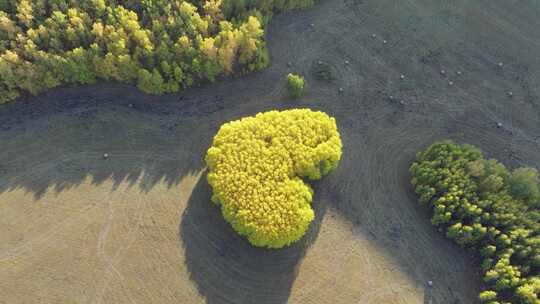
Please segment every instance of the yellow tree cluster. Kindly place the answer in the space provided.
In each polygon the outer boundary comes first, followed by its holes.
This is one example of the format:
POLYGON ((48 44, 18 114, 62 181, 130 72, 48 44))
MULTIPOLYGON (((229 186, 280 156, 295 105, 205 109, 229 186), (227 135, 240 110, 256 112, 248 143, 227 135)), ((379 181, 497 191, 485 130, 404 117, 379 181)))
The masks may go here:
MULTIPOLYGON (((198 2, 186 0, 147 0, 143 1, 127 0, 69 0, 18 0, 0 1, 0 103, 14 99, 24 92, 35 94, 64 83, 86 84, 101 79, 137 84, 139 89, 152 94, 175 92, 204 81, 213 81, 220 75, 264 69, 268 61, 264 38, 263 21, 275 5, 284 3, 265 2, 259 5, 261 11, 249 4, 235 3, 235 9, 231 11, 231 0, 209 0, 198 2), (228 14, 223 12, 223 6, 227 7, 228 14)), ((299 0, 285 0, 292 3, 299 0)))
POLYGON ((342 145, 335 119, 322 112, 317 112, 306 109, 294 109, 283 111, 271 111, 227 123, 222 125, 206 155, 206 162, 209 168, 208 180, 213 190, 212 201, 220 205, 223 216, 239 234, 244 236, 255 246, 273 248, 280 248, 299 240, 305 233, 314 216, 311 206, 313 191, 302 179, 319 179, 337 167, 342 153, 342 145))

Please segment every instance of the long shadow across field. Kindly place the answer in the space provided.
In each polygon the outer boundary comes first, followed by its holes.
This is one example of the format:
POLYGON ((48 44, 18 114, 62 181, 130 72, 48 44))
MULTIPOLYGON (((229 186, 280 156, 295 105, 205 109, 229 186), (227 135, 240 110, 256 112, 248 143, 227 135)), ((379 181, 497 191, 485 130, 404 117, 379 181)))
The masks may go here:
POLYGON ((278 250, 270 250, 253 247, 243 238, 233 231, 231 227, 222 217, 219 206, 210 202, 211 190, 204 174, 198 182, 193 191, 187 207, 182 216, 180 227, 180 237, 185 250, 186 264, 191 278, 196 284, 200 294, 204 296, 207 304, 238 303, 278 304, 288 302, 290 291, 296 277, 299 262, 304 256, 311 243, 316 239, 324 216, 328 207, 327 202, 318 198, 319 183, 314 183, 315 198, 312 206, 315 211, 316 216, 304 238, 291 246, 278 250))
MULTIPOLYGON (((206 132, 213 132, 213 124, 202 126, 198 123, 199 116, 208 114, 189 105, 200 102, 187 100, 182 110, 176 109, 163 100, 159 103, 153 101, 154 97, 147 96, 130 88, 107 90, 106 85, 101 91, 91 87, 83 87, 58 93, 54 91, 32 98, 31 104, 22 101, 0 107, 0 130, 5 131, 6 141, 1 143, 0 157, 3 161, 0 165, 0 193, 20 189, 32 194, 37 201, 47 191, 61 192, 77 186, 88 179, 95 186, 112 179, 113 189, 123 181, 139 188, 141 192, 148 192, 158 183, 165 182, 169 187, 177 185, 185 175, 199 171, 203 166, 203 154, 212 138, 206 132), (201 134, 200 138, 189 135, 195 130, 201 134)), ((212 101, 207 109, 213 111, 221 108, 212 101)))

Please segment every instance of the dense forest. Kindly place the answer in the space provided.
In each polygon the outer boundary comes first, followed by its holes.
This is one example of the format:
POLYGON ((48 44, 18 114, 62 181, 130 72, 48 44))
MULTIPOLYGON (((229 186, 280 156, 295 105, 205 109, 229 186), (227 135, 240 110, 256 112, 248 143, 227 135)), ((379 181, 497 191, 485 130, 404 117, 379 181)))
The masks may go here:
POLYGON ((538 304, 540 291, 540 197, 538 171, 529 167, 520 168, 510 171, 495 159, 485 159, 481 151, 473 146, 464 144, 460 145, 449 141, 443 141, 432 145, 417 156, 417 161, 411 165, 412 183, 420 197, 421 202, 429 205, 433 210, 432 223, 446 230, 446 235, 462 246, 475 249, 482 260, 481 268, 484 274, 484 280, 490 288, 480 294, 481 303, 498 304, 506 303, 527 304, 538 304))
POLYGON ((0 0, 0 104, 15 99, 24 92, 35 94, 62 84, 90 84, 100 79, 136 84, 142 91, 153 94, 176 92, 193 85, 208 81, 213 81, 220 75, 253 71, 267 66, 268 58, 264 38, 264 29, 272 14, 283 10, 307 7, 312 4, 312 0, 195 0, 191 2, 176 0, 0 0))

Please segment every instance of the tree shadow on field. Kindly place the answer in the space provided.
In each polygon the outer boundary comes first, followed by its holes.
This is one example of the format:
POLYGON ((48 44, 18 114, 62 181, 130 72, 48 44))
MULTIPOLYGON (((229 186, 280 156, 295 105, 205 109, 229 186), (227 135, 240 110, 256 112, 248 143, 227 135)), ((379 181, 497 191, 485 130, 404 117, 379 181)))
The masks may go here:
POLYGON ((199 292, 206 300, 207 304, 235 303, 243 303, 272 304, 287 303, 297 272, 299 263, 304 256, 307 250, 317 237, 323 218, 328 206, 327 202, 319 199, 317 194, 322 190, 318 183, 310 183, 315 191, 315 196, 311 206, 315 212, 315 218, 304 237, 299 241, 290 246, 277 250, 272 250, 257 248, 249 244, 245 238, 239 236, 223 218, 219 207, 210 201, 211 189, 204 174, 199 180, 193 191, 182 217, 180 225, 180 237, 185 249, 185 262, 191 279, 195 282, 199 292))
POLYGON ((157 97, 149 97, 132 89, 120 86, 108 88, 90 86, 55 90, 33 97, 31 102, 20 101, 0 107, 0 194, 19 189, 31 194, 37 202, 46 192, 60 193, 88 182, 96 186, 106 183, 112 184, 113 191, 123 182, 145 193, 161 182, 169 188, 178 185, 184 176, 199 171, 203 166, 204 152, 211 142, 217 123, 209 119, 207 124, 201 125, 200 120, 221 108, 219 102, 207 96, 197 97, 210 100, 204 111, 195 108, 199 100, 194 97, 181 97, 185 104, 177 103, 172 96, 163 97, 156 102, 157 97))

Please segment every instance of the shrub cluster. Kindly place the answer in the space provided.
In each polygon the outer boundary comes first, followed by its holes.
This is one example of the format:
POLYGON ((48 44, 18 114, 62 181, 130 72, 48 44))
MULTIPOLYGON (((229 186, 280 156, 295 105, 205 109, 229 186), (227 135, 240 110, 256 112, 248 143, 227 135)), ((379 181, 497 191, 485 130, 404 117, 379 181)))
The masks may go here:
POLYGON ((290 96, 294 98, 301 96, 303 94, 305 82, 304 83, 304 78, 298 75, 293 74, 289 73, 287 76, 287 86, 289 93, 290 96))
POLYGON ((206 155, 206 162, 209 168, 208 180, 213 190, 212 200, 220 205, 223 216, 239 234, 245 236, 253 246, 280 248, 298 240, 303 236, 314 217, 314 213, 310 205, 313 193, 311 188, 301 178, 319 179, 337 167, 341 154, 341 142, 334 118, 322 112, 315 112, 308 109, 296 109, 279 112, 272 111, 230 122, 222 125, 206 155))
POLYGON ((505 303, 538 304, 540 291, 540 202, 538 173, 535 169, 527 167, 516 169, 510 172, 504 165, 493 159, 485 159, 478 148, 465 144, 455 144, 449 140, 435 143, 417 155, 417 161, 409 168, 412 175, 412 183, 422 203, 428 204, 433 210, 432 224, 446 229, 446 236, 462 246, 475 249, 481 257, 484 280, 490 288, 479 295, 483 303, 496 304, 505 303))
POLYGON ((273 11, 309 6, 313 0, 268 0, 255 2, 231 0, 207 0, 203 1, 167 0, 122 1, 116 0, 0 0, 0 104, 18 97, 23 92, 37 93, 64 83, 83 84, 93 83, 98 79, 111 80, 128 83, 136 83, 141 90, 153 94, 175 92, 204 81, 213 81, 218 75, 257 70, 266 66, 268 61, 261 21, 266 22, 273 11))

